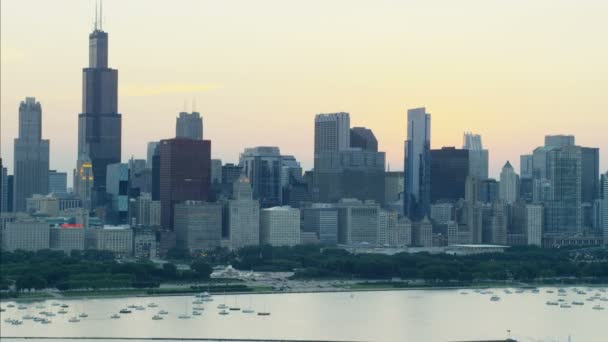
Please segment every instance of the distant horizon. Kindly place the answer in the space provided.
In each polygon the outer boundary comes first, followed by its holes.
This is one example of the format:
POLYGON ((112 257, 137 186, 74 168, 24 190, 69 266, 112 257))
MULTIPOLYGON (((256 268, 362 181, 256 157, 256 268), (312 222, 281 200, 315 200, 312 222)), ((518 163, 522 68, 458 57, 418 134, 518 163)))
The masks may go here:
MULTIPOLYGON (((204 138, 212 141, 212 158, 238 164, 238 155, 249 146, 278 146, 283 154, 294 155, 305 171, 313 168, 314 116, 319 113, 350 112, 352 127, 367 127, 375 133, 380 151, 386 152, 391 171, 403 171, 403 143, 406 138, 406 117, 408 108, 426 107, 431 116, 431 147, 461 146, 464 132, 481 134, 484 148, 490 150, 490 176, 495 179, 508 159, 519 174, 519 157, 544 144, 544 135, 574 134, 577 145, 600 148, 600 173, 608 171, 608 48, 596 43, 608 34, 608 25, 602 24, 608 5, 597 0, 581 4, 543 0, 531 4, 524 2, 496 5, 470 0, 475 10, 467 13, 467 6, 444 2, 443 10, 437 10, 437 5, 394 3, 388 0, 369 5, 339 1, 329 4, 315 1, 290 6, 275 0, 262 7, 239 1, 239 6, 187 0, 180 1, 181 7, 166 3, 104 1, 104 30, 109 34, 109 67, 119 70, 119 111, 123 116, 122 161, 145 159, 147 142, 174 137, 175 119, 180 111, 199 111, 203 117, 204 138)), ((17 135, 19 101, 32 96, 42 104, 43 138, 51 140, 51 168, 68 174, 68 184, 76 163, 77 119, 81 109, 82 68, 87 67, 88 35, 92 30, 93 2, 72 0, 59 3, 9 0, 1 2, 0 151, 4 165, 12 174, 13 140, 17 135)))

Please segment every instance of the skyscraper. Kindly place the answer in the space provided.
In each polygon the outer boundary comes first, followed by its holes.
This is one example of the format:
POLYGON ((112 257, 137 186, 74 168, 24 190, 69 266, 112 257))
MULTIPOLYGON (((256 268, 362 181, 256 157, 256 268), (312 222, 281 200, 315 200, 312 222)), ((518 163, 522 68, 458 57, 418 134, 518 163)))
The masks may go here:
POLYGON ((558 148, 568 146, 574 146, 575 144, 575 137, 572 135, 549 135, 545 136, 545 147, 552 148, 558 148))
POLYGON ((430 211, 430 164, 431 116, 424 108, 409 109, 407 115, 407 139, 405 143, 405 163, 404 167, 405 173, 404 208, 404 212, 406 216, 413 220, 418 220, 428 215, 430 211))
POLYGON ((156 141, 152 141, 147 143, 146 167, 149 169, 153 169, 153 157, 156 149, 160 142, 156 141))
POLYGON ((78 159, 90 159, 92 166, 93 177, 92 202, 93 207, 104 205, 106 200, 105 193, 107 165, 121 162, 121 114, 119 114, 117 105, 118 101, 118 71, 108 67, 108 34, 102 30, 101 21, 96 20, 94 30, 89 36, 89 66, 83 69, 82 111, 79 115, 78 128, 78 159))
POLYGON ((461 149, 457 149, 453 147, 444 147, 440 149, 434 149, 430 151, 431 167, 430 175, 431 183, 431 202, 434 203, 438 201, 455 201, 465 198, 465 184, 470 171, 470 165, 469 161, 470 155, 468 150, 461 149))
POLYGON ((600 176, 599 167, 599 148, 581 147, 581 151, 582 165, 581 163, 582 181, 581 185, 582 187, 581 199, 583 203, 592 203, 599 198, 599 180, 600 176))
POLYGON ((603 229, 603 241, 605 246, 608 246, 608 171, 602 175, 601 182, 601 192, 602 200, 601 204, 602 210, 601 217, 601 221, 603 229))
POLYGON ((340 112, 341 113, 323 114, 318 114, 315 118, 315 147, 314 151, 315 155, 322 151, 338 151, 350 149, 350 118, 348 113, 340 112))
POLYGON ((240 155, 240 165, 243 169, 243 173, 250 179, 253 189, 253 198, 260 200, 260 205, 264 208, 280 205, 282 202, 282 157, 278 147, 260 146, 252 148, 246 148, 244 152, 240 155))
POLYGON ((238 249, 246 246, 259 245, 259 240, 260 208, 259 201, 253 199, 251 183, 247 177, 241 176, 238 181, 233 183, 233 199, 228 202, 227 214, 228 222, 228 231, 231 249, 238 249))
POLYGON ((482 181, 488 178, 488 173, 489 153, 487 149, 483 149, 482 140, 481 136, 477 134, 465 133, 464 136, 463 149, 469 151, 469 174, 477 179, 477 180, 482 181))
POLYGON ((2 162, 2 158, 0 158, 0 213, 5 212, 7 211, 8 193, 8 180, 7 169, 3 166, 2 162))
POLYGON ((552 149, 547 154, 547 177, 550 183, 548 199, 546 205, 546 229, 547 233, 565 233, 569 234, 580 233, 582 228, 582 212, 581 208, 582 200, 582 152, 580 147, 576 146, 564 146, 564 147, 552 149))
POLYGON ((520 176, 523 180, 524 178, 529 179, 533 178, 534 173, 533 168, 533 155, 529 154, 527 155, 521 155, 520 158, 520 176))
POLYGON ((500 175, 499 192, 499 198, 507 204, 512 204, 518 200, 519 194, 519 178, 508 160, 503 167, 500 175))
POLYGON ((372 130, 364 127, 354 127, 350 129, 350 148, 359 148, 363 150, 375 152, 379 151, 378 150, 378 143, 376 138, 372 130))
POLYGON ((67 193, 67 173, 63 172, 59 172, 55 170, 50 170, 48 175, 49 179, 49 193, 59 194, 63 194, 67 193))
POLYGON ((211 158, 211 142, 207 140, 177 139, 167 139, 160 142, 160 160, 159 180, 161 208, 161 224, 163 229, 172 229, 174 222, 174 208, 175 204, 186 201, 208 201, 210 188, 211 158))
POLYGON ((14 204, 13 208, 16 212, 25 210, 26 203, 26 199, 35 194, 47 195, 48 191, 49 153, 49 140, 42 140, 42 116, 41 105, 32 97, 28 97, 20 103, 19 112, 19 133, 18 138, 14 140, 14 196, 13 200, 14 204))
POLYGON ((74 171, 74 177, 73 181, 75 194, 79 197, 82 202, 83 208, 90 209, 92 208, 91 198, 94 180, 92 165, 91 161, 88 157, 88 155, 84 154, 77 160, 77 167, 74 171))
POLYGON ((176 119, 176 138, 184 138, 198 140, 203 140, 203 120, 199 112, 194 112, 190 113, 184 112, 180 112, 178 117, 176 119))

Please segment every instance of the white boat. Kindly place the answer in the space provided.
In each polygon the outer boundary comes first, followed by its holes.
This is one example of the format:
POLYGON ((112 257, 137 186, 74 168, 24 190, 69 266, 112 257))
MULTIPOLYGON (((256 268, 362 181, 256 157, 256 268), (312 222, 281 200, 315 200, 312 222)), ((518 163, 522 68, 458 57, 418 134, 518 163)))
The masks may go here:
POLYGON ((270 312, 258 312, 257 315, 260 316, 270 316, 270 312))
POLYGON ((120 315, 119 315, 115 313, 116 314, 111 315, 110 318, 113 319, 119 319, 120 317, 120 315))
POLYGON ((71 317, 68 321, 68 322, 72 323, 76 323, 81 321, 77 318, 79 317, 71 317))
POLYGON ((493 296, 489 299, 492 301, 499 301, 500 299, 500 297, 498 296, 493 296))
POLYGON ((18 310, 26 310, 27 308, 27 306, 23 305, 19 305, 18 308, 18 310))
POLYGON ((224 309, 228 308, 226 304, 221 304, 216 307, 219 309, 224 309))
POLYGON ((579 305, 584 305, 584 302, 577 301, 573 301, 572 304, 573 305, 577 305, 581 306, 579 305))
POLYGON ((165 310, 161 310, 157 313, 160 315, 167 315, 168 313, 169 312, 165 310))
POLYGON ((53 306, 60 306, 60 303, 56 302, 54 302, 50 305, 53 306))
POLYGON ((182 314, 177 317, 180 319, 190 319, 191 317, 189 315, 185 314, 182 314))
POLYGON ((13 308, 16 306, 13 304, 8 304, 7 307, 9 308, 13 308))
POLYGON ((605 310, 603 309, 605 308, 600 305, 596 305, 592 308, 595 310, 605 310))
POLYGON ((566 303, 562 303, 560 306, 560 308, 571 308, 571 305, 566 303))
POLYGON ((199 311, 193 311, 192 314, 194 316, 199 316, 203 314, 199 311))
POLYGON ((63 308, 67 308, 70 306, 66 304, 61 304, 60 307, 63 308))
POLYGON ((147 306, 151 308, 155 308, 159 306, 155 303, 149 303, 147 306))
POLYGON ((132 304, 127 307, 128 308, 134 309, 137 308, 137 305, 132 304))
POLYGON ((158 315, 154 315, 152 318, 152 320, 162 320, 163 318, 162 316, 158 315))
POLYGON ((23 316, 22 319, 25 320, 31 320, 35 317, 31 316, 33 315, 27 314, 23 316))
POLYGON ((462 295, 466 295, 469 293, 467 292, 463 292, 465 291, 459 293, 462 295))
POLYGON ((254 310, 250 308, 245 308, 247 309, 243 309, 242 312, 247 314, 248 313, 255 313, 255 311, 254 310))
POLYGON ((66 314, 68 311, 62 308, 63 309, 61 309, 57 312, 60 314, 66 314))
POLYGON ((202 301, 205 302, 209 302, 213 301, 213 298, 211 297, 206 297, 202 298, 202 301))
POLYGON ((141 311, 145 310, 145 307, 144 307, 140 305, 141 306, 136 306, 135 309, 139 311, 141 311))
POLYGON ((83 312, 84 313, 79 314, 79 317, 82 318, 87 318, 88 316, 88 314, 87 314, 83 312))
POLYGON ((221 315, 228 315, 229 313, 230 312, 224 309, 223 309, 218 313, 221 315))
POLYGON ((199 305, 199 304, 203 304, 205 302, 201 300, 196 300, 192 302, 192 304, 199 305))
POLYGON ((204 307, 198 306, 194 307, 191 309, 194 311, 203 311, 204 309, 204 307))
POLYGON ((44 318, 39 322, 42 324, 48 324, 52 323, 52 321, 46 318, 44 318))
POLYGON ((559 303, 555 301, 548 301, 547 300, 546 305, 556 306, 560 304, 559 303))
POLYGON ((17 320, 12 320, 11 324, 14 325, 20 325, 24 322, 17 320))

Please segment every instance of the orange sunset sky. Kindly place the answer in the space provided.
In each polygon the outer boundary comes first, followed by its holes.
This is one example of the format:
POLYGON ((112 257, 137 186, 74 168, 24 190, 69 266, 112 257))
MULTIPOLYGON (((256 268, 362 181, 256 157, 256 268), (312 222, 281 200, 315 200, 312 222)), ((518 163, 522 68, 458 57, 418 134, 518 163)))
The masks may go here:
MULTIPOLYGON (((279 146, 284 154, 294 154, 307 170, 312 167, 314 114, 341 111, 350 112, 352 125, 372 128, 392 170, 402 170, 407 108, 425 106, 432 115, 432 147, 461 146, 463 131, 481 133, 485 147, 490 149, 490 175, 495 177, 507 159, 519 170, 519 156, 542 144, 544 134, 575 134, 579 145, 600 147, 601 172, 608 170, 608 1, 522 0, 501 1, 485 0, 440 1, 352 0, 252 0, 198 1, 105 0, 103 27, 110 39, 110 66, 119 70, 119 110, 123 116, 123 161, 133 156, 144 159, 147 141, 173 137, 177 112, 194 106, 204 117, 204 138, 212 140, 212 157, 235 163, 243 148, 262 145, 279 146)), ((85 0, 1 0, 0 82, 1 150, 5 165, 12 169, 13 141, 17 133, 18 103, 27 96, 35 96, 43 107, 43 136, 51 141, 51 168, 71 172, 76 163, 77 116, 80 111, 82 68, 87 65, 88 33, 92 30, 94 2, 85 0)))

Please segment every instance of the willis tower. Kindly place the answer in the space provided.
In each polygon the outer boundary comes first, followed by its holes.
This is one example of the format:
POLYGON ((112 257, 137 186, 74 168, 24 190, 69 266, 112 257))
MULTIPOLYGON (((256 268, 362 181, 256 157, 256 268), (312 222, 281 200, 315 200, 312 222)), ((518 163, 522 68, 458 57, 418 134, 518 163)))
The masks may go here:
POLYGON ((96 17, 93 33, 89 33, 89 66, 83 69, 82 98, 82 111, 79 115, 78 126, 78 159, 88 158, 92 164, 93 182, 91 194, 91 201, 92 207, 100 207, 106 203, 106 169, 109 164, 119 163, 121 159, 121 115, 118 111, 117 101, 118 71, 108 67, 108 34, 103 31, 101 21, 96 17))

